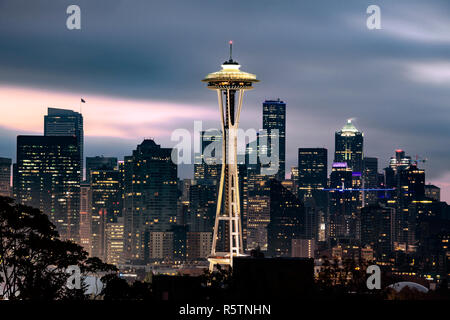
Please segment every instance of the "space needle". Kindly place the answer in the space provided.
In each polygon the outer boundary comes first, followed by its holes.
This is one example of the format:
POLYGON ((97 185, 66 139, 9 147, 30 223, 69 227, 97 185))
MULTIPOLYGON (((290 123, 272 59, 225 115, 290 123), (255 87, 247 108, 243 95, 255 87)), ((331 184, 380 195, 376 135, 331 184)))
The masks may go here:
POLYGON ((207 83, 208 88, 217 92, 218 101, 221 121, 222 135, 222 162, 213 239, 211 253, 208 259, 210 263, 210 271, 213 271, 215 264, 233 266, 233 257, 242 256, 244 255, 242 236, 239 187, 239 180, 237 162, 237 132, 243 100, 244 91, 252 89, 253 83, 258 82, 255 75, 240 70, 240 64, 232 59, 232 41, 229 41, 230 51, 229 60, 224 62, 221 66, 221 70, 207 75, 202 81, 207 83), (222 220, 225 224, 224 229, 224 234, 225 244, 220 252, 217 249, 217 244, 219 228, 219 224, 222 220))

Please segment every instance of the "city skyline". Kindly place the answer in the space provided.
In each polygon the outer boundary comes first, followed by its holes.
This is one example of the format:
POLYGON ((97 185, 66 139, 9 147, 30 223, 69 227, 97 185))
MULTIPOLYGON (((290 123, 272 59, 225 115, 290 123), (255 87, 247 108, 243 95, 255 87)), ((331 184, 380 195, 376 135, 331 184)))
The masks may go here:
POLYGON ((333 309, 329 302, 370 302, 390 300, 450 300, 450 149, 445 147, 450 139, 450 21, 445 13, 450 11, 449 0, 397 0, 373 0, 275 2, 267 0, 212 2, 126 0, 35 0, 0 0, 0 237, 0 304, 4 300, 75 301, 131 301, 156 302, 180 316, 221 314, 242 314, 257 315, 266 305, 245 305, 247 301, 267 301, 267 309, 279 302, 298 308, 297 300, 318 301, 333 309), (233 305, 240 310, 228 313, 233 305))
MULTIPOLYGON (((85 119, 86 156, 100 155, 123 157, 146 137, 152 137, 166 147, 171 147, 170 134, 176 128, 192 129, 192 121, 202 119, 210 127, 219 127, 216 108, 196 80, 227 57, 226 41, 235 40, 235 52, 241 62, 264 79, 260 90, 245 96, 246 112, 241 116, 242 128, 261 128, 260 106, 264 100, 280 98, 287 103, 287 142, 286 173, 296 162, 297 147, 324 147, 333 152, 333 135, 348 118, 356 118, 355 124, 365 135, 366 156, 380 158, 380 169, 386 165, 397 147, 429 160, 425 167, 428 181, 441 187, 443 200, 450 200, 450 152, 443 147, 450 137, 446 127, 450 116, 447 105, 450 67, 445 54, 450 42, 448 23, 442 13, 450 6, 443 0, 425 4, 415 1, 393 3, 379 1, 383 16, 382 30, 368 30, 365 25, 367 3, 352 1, 341 4, 272 4, 269 10, 259 10, 264 4, 239 4, 241 10, 233 18, 250 26, 243 31, 233 26, 227 31, 201 29, 194 21, 201 11, 202 18, 209 19, 217 8, 215 4, 199 6, 173 2, 175 7, 187 13, 182 16, 175 15, 165 4, 151 5, 139 0, 131 7, 112 2, 104 13, 102 5, 81 1, 83 21, 81 30, 72 32, 65 28, 67 0, 57 4, 47 1, 37 1, 31 4, 15 1, 4 1, 0 13, 0 35, 4 48, 0 54, 0 103, 3 113, 0 123, 2 157, 14 158, 15 138, 18 134, 40 134, 43 129, 40 120, 49 107, 66 108, 79 112, 79 97, 87 99, 82 111, 85 119), (186 26, 180 31, 179 24, 164 23, 163 16, 186 26), (33 13, 33 17, 20 13, 25 4, 33 13), (247 14, 257 8, 254 15, 247 14)), ((190 169, 181 171, 182 177, 193 177, 190 169)))

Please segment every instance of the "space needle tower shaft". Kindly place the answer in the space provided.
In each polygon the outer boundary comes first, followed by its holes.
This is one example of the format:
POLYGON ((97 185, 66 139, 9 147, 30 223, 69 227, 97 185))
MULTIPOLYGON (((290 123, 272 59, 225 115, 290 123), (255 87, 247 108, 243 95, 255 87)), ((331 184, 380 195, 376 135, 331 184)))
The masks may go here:
POLYGON ((254 82, 258 82, 255 75, 241 71, 239 63, 232 59, 232 41, 230 41, 230 59, 222 64, 222 70, 208 74, 202 81, 207 83, 207 87, 217 92, 222 132, 222 161, 215 221, 211 253, 209 259, 211 272, 216 264, 233 266, 233 257, 244 255, 242 236, 238 170, 237 163, 237 137, 240 115, 242 108, 244 92, 251 89, 254 82), (222 246, 221 250, 217 250, 219 235, 219 226, 222 222, 222 230, 225 230, 223 238, 225 242, 222 246))

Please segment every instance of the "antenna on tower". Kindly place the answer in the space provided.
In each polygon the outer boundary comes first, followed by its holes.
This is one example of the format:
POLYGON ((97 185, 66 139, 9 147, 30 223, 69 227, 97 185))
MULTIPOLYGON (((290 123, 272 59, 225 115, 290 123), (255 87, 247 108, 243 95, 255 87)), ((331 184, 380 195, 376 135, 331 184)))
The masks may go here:
POLYGON ((233 41, 231 40, 229 41, 230 49, 230 59, 228 60, 232 61, 232 47, 233 41))

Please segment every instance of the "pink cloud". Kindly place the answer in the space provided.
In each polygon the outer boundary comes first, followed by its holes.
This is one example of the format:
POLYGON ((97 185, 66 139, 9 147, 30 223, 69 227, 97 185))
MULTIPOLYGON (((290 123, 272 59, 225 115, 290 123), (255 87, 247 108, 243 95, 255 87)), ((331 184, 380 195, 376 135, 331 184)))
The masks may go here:
POLYGON ((217 119, 217 110, 213 106, 209 107, 152 100, 142 100, 110 97, 99 95, 85 95, 78 93, 50 91, 46 90, 13 86, 1 86, 0 91, 0 106, 3 114, 0 120, 0 126, 12 129, 35 132, 38 134, 43 132, 43 117, 47 112, 47 107, 65 108, 79 111, 81 96, 85 99, 86 103, 81 105, 84 122, 85 136, 102 136, 126 138, 145 137, 167 135, 175 128, 176 124, 185 121, 217 119))

